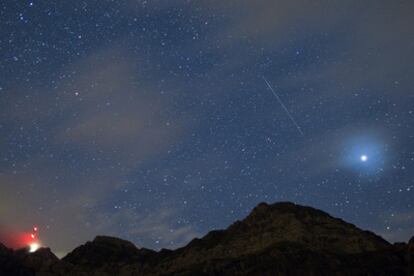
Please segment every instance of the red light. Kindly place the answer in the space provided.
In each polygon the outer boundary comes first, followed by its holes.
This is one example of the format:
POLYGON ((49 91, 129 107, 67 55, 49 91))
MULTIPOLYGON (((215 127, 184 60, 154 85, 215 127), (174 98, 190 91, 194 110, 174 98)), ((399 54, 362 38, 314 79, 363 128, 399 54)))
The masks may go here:
POLYGON ((30 247, 31 252, 35 250, 40 246, 40 242, 38 239, 39 228, 37 226, 33 226, 30 232, 22 232, 15 229, 7 228, 0 224, 0 242, 8 247, 15 249, 25 248, 30 247))

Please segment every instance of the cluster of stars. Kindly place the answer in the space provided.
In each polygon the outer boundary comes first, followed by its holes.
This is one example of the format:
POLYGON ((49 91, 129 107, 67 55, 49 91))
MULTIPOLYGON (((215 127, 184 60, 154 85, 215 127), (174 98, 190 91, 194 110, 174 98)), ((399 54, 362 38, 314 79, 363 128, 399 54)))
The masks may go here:
POLYGON ((291 201, 320 208, 370 230, 393 232, 395 240, 405 238, 414 226, 407 218, 401 223, 397 219, 412 210, 414 159, 412 96, 408 95, 412 88, 412 65, 404 57, 412 53, 410 35, 396 37, 382 30, 384 22, 395 28, 413 19, 394 15, 386 21, 378 11, 364 8, 366 4, 357 2, 354 9, 337 2, 333 17, 320 16, 321 4, 292 8, 270 2, 260 5, 231 1, 222 5, 183 2, 175 5, 154 1, 82 1, 68 5, 60 1, 3 1, 0 5, 0 97, 0 128, 2 132, 0 147, 0 194, 7 195, 7 213, 0 212, 1 219, 11 222, 18 216, 29 223, 42 222, 48 245, 65 251, 94 235, 108 233, 130 239, 138 245, 154 248, 181 246, 193 238, 213 229, 223 228, 246 215, 260 202, 291 201), (290 19, 305 12, 310 24, 290 19), (292 16, 268 15, 268 11, 292 12, 292 16), (263 82, 263 75, 271 86, 273 93, 263 82), (362 14, 364 20, 348 20, 362 14), (275 99, 275 95, 282 100, 283 107, 275 99), (368 26, 379 26, 374 31, 368 26))

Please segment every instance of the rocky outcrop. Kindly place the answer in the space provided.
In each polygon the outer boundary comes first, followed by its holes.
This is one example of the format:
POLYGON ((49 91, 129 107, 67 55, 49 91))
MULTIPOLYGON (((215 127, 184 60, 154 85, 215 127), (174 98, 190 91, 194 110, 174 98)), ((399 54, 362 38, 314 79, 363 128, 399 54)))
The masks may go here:
POLYGON ((414 276, 414 235, 410 240, 408 244, 408 258, 409 266, 410 276, 414 276))
POLYGON ((246 219, 235 223, 225 230, 211 232, 201 239, 195 239, 186 246, 175 251, 169 256, 162 260, 163 273, 216 274, 265 274, 274 275, 280 273, 280 275, 335 274, 343 271, 353 273, 359 271, 381 275, 405 275, 406 266, 402 253, 395 251, 393 246, 380 237, 370 232, 361 230, 354 226, 317 209, 296 205, 288 202, 270 205, 263 203, 258 205, 246 219))
POLYGON ((244 220, 236 222, 225 230, 213 231, 200 239, 195 239, 186 246, 176 250, 164 250, 157 252, 146 249, 140 249, 128 241, 110 237, 98 236, 92 241, 80 246, 59 261, 48 249, 43 249, 33 254, 29 254, 25 251, 14 252, 4 247, 0 247, 0 275, 9 275, 2 272, 3 267, 18 274, 11 275, 149 275, 409 275, 414 272, 413 264, 414 256, 414 238, 408 244, 400 243, 393 245, 371 232, 364 231, 349 223, 316 209, 286 202, 269 205, 264 203, 258 205, 244 220))
POLYGON ((140 252, 136 246, 130 242, 116 238, 111 237, 97 236, 92 242, 88 242, 85 244, 77 248, 72 252, 62 259, 64 261, 76 265, 87 266, 93 268, 102 264, 109 261, 116 263, 121 262, 126 263, 130 263, 134 261, 138 258, 140 252))
POLYGON ((91 242, 89 242, 77 248, 62 259, 62 263, 71 264, 70 268, 80 268, 84 271, 91 273, 99 271, 100 275, 116 273, 117 274, 122 267, 134 264, 137 266, 142 266, 153 262, 158 256, 157 252, 146 249, 139 249, 133 244, 131 242, 116 238, 103 236, 98 236, 91 242))
POLYGON ((7 275, 26 276, 33 275, 33 272, 26 268, 19 258, 17 258, 12 250, 5 247, 4 245, 0 244, 0 275, 7 275))
POLYGON ((49 248, 42 248, 32 253, 28 253, 28 250, 26 249, 15 251, 15 255, 26 268, 30 271, 35 273, 35 274, 48 269, 51 266, 59 262, 59 259, 53 254, 49 248))
POLYGON ((43 271, 48 269, 53 265, 58 263, 59 259, 51 252, 49 248, 42 248, 37 251, 33 253, 29 253, 28 249, 22 249, 15 251, 11 250, 0 244, 0 275, 35 275, 43 271))

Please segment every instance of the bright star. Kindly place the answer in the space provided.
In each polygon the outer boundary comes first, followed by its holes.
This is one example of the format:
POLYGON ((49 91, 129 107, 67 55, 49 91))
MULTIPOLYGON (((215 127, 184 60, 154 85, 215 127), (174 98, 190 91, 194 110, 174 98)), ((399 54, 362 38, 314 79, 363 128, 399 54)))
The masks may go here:
POLYGON ((368 156, 366 155, 361 155, 360 159, 362 162, 366 162, 368 160, 368 156))

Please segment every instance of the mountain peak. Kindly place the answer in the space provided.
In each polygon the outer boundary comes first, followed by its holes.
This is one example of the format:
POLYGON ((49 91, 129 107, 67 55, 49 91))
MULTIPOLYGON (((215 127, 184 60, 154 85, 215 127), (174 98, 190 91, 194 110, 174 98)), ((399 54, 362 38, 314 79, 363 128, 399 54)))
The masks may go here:
POLYGON ((139 249, 131 242, 118 238, 106 236, 97 236, 92 242, 88 242, 80 246, 63 258, 63 261, 75 265, 80 265, 90 267, 94 267, 99 266, 103 263, 112 262, 117 262, 130 263, 139 261, 149 255, 155 254, 155 251, 144 249, 139 249))
POLYGON ((93 243, 95 244, 99 244, 103 246, 114 246, 121 247, 128 250, 129 249, 131 249, 136 250, 137 248, 132 242, 118 238, 107 236, 96 236, 92 242, 93 243))
POLYGON ((146 249, 139 249, 131 242, 117 238, 105 236, 98 236, 93 240, 78 247, 61 260, 57 259, 49 249, 42 249, 32 255, 24 251, 11 251, 0 244, 0 275, 168 275, 172 274, 189 275, 221 275, 225 274, 252 275, 309 275, 353 274, 370 275, 407 275, 408 271, 414 271, 414 236, 409 242, 392 245, 380 237, 368 231, 364 231, 351 224, 317 209, 288 202, 280 202, 275 204, 259 203, 245 219, 237 221, 224 230, 211 231, 206 236, 192 241, 184 247, 174 250, 164 250, 157 252, 146 249), (1 267, 5 263, 14 265, 1 267))
POLYGON ((239 235, 243 236, 248 233, 253 241, 265 245, 286 241, 298 243, 302 244, 314 249, 332 251, 346 253, 359 253, 387 248, 391 245, 380 237, 368 231, 361 230, 354 225, 333 217, 327 213, 317 209, 310 207, 298 205, 290 202, 281 202, 273 204, 260 203, 245 219, 230 226, 228 230, 231 231, 233 236, 239 235))
POLYGON ((310 207, 296 204, 292 202, 278 202, 273 204, 269 204, 264 202, 261 202, 254 208, 248 217, 252 216, 256 216, 260 214, 268 214, 274 212, 276 212, 280 214, 285 213, 290 213, 298 215, 298 216, 307 214, 315 216, 322 216, 331 217, 329 214, 320 210, 310 207))

